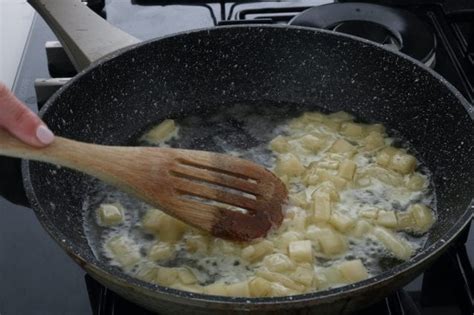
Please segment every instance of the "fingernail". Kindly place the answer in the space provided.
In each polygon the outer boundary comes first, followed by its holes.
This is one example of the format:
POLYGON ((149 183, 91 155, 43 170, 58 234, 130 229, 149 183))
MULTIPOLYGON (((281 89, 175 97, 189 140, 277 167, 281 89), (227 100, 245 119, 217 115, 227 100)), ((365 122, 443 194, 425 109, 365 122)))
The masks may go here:
POLYGON ((41 125, 37 128, 36 132, 36 136, 39 141, 43 144, 47 145, 53 142, 54 138, 54 135, 49 128, 48 129, 45 125, 41 125))

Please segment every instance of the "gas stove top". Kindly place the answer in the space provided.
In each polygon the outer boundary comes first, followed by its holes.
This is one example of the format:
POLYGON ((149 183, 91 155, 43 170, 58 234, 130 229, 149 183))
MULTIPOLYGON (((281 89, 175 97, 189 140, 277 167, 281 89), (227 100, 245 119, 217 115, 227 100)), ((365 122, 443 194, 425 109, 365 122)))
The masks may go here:
MULTIPOLYGON (((384 13, 364 15, 363 21, 354 21, 346 16, 347 12, 327 5, 333 1, 321 0, 279 1, 243 1, 238 3, 222 1, 202 1, 112 0, 89 0, 88 5, 114 25, 143 40, 200 28, 244 23, 289 24, 326 28, 368 38, 408 54, 433 68, 455 86, 469 101, 474 102, 474 3, 470 1, 411 1, 391 0, 369 2, 390 7, 376 9, 384 13), (385 21, 376 20, 381 14, 389 14, 385 21)), ((121 298, 86 275, 49 237, 37 221, 31 209, 13 204, 6 199, 26 205, 16 160, 0 158, 0 193, 8 199, 0 198, 0 314, 151 314, 121 298)), ((419 278, 379 303, 359 312, 363 314, 474 314, 473 291, 474 232, 467 229, 452 248, 419 278)), ((36 15, 14 84, 14 93, 35 111, 42 106, 49 96, 76 73, 60 44, 42 19, 36 15)))

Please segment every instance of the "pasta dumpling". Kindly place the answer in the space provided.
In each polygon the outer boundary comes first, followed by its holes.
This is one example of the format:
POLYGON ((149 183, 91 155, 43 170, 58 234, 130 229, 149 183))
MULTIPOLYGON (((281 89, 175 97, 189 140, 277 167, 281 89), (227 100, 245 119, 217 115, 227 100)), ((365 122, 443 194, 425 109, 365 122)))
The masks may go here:
POLYGON ((124 210, 122 206, 117 203, 112 204, 101 204, 97 210, 98 218, 98 224, 102 226, 108 227, 110 226, 117 225, 123 222, 124 218, 124 210))
MULTIPOLYGON (((374 252, 402 260, 410 259, 421 242, 412 242, 420 234, 426 233, 436 222, 436 214, 429 204, 432 199, 429 174, 422 173, 423 167, 417 168, 419 161, 406 149, 395 147, 396 141, 388 136, 383 125, 362 123, 346 112, 327 113, 307 112, 274 130, 269 141, 247 151, 233 150, 226 152, 243 157, 265 156, 260 160, 282 180, 288 191, 288 203, 285 207, 283 223, 264 238, 243 244, 215 238, 209 234, 187 225, 157 209, 142 206, 133 211, 128 202, 127 209, 108 198, 98 207, 94 207, 93 220, 107 233, 102 248, 108 258, 127 273, 144 281, 191 292, 223 296, 252 297, 286 296, 311 292, 362 281, 379 272, 372 263, 374 252)), ((179 126, 172 120, 165 120, 140 139, 154 145, 168 146, 167 141, 178 138, 179 126)), ((186 131, 190 122, 186 119, 181 130, 186 131)), ((227 147, 230 143, 222 143, 216 138, 219 147, 227 147)))

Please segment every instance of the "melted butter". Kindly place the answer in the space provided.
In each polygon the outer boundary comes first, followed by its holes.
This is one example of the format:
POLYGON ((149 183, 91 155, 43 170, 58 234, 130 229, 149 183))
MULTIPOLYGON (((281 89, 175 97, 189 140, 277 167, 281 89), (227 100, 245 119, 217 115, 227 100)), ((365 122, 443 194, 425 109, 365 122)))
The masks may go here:
MULTIPOLYGON (((153 244, 157 243, 158 238, 144 232, 141 227, 141 220, 149 207, 145 204, 105 184, 94 182, 88 198, 84 203, 85 223, 85 231, 94 254, 100 259, 104 259, 116 266, 121 266, 111 251, 104 244, 113 237, 120 236, 126 237, 131 251, 140 253, 140 261, 130 268, 122 268, 125 272, 136 276, 143 266, 154 265, 164 267, 186 267, 191 269, 199 285, 207 285, 216 282, 234 283, 251 279, 263 264, 263 258, 251 262, 242 257, 243 249, 250 244, 224 244, 229 251, 222 251, 223 245, 210 238, 207 252, 189 252, 186 245, 187 240, 200 234, 192 229, 187 231, 181 240, 173 244, 174 254, 172 258, 156 262, 150 261, 147 254, 153 244), (100 203, 118 201, 126 210, 124 224, 109 228, 99 227, 96 221, 95 210, 100 203)), ((291 114, 283 110, 271 110, 255 113, 255 108, 240 105, 214 115, 205 120, 200 117, 189 117, 179 121, 179 133, 175 133, 168 141, 157 143, 161 146, 207 150, 227 153, 254 161, 271 169, 275 166, 276 156, 268 147, 268 142, 278 135, 289 136, 293 152, 298 155, 303 165, 307 168, 312 164, 333 156, 329 151, 334 141, 343 137, 338 133, 322 125, 312 129, 311 132, 323 135, 327 143, 316 154, 308 153, 296 139, 308 134, 306 130, 291 129, 291 122, 286 118, 291 114), (216 135, 215 128, 216 123, 222 132, 216 135)), ((403 186, 390 185, 374 178, 367 182, 362 181, 360 185, 351 185, 339 192, 339 202, 335 203, 333 210, 343 213, 356 221, 360 216, 360 212, 374 208, 392 211, 402 211, 414 203, 423 203, 435 209, 434 193, 427 188, 417 191, 408 190, 403 186)), ((323 268, 331 267, 348 260, 360 259, 371 275, 376 275, 398 263, 373 235, 357 238, 347 235, 347 249, 343 254, 329 257, 313 246, 315 252, 314 271, 318 272, 323 268)), ((274 242, 273 253, 285 253, 286 249, 278 247, 279 236, 287 232, 301 233, 294 226, 295 219, 289 217, 297 215, 310 216, 312 212, 295 205, 289 205, 287 209, 285 223, 268 235, 267 239, 274 242)), ((294 195, 303 192, 309 201, 317 185, 308 187, 302 183, 301 178, 291 178, 289 185, 289 192, 294 195)), ((375 165, 374 154, 359 151, 352 159, 356 164, 359 171, 375 165)), ((409 241, 413 248, 421 248, 426 240, 426 236, 415 236, 402 232, 396 232, 399 236, 409 241)), ((421 174, 429 183, 429 171, 419 166, 421 174)), ((395 139, 386 137, 384 141, 387 146, 395 139)), ((337 174, 337 170, 327 170, 331 175, 337 174)), ((313 291, 319 288, 307 287, 305 291, 313 291)), ((333 283, 329 287, 342 285, 339 283, 333 283)), ((399 177, 405 181, 408 175, 399 177)), ((359 142, 349 139, 354 145, 359 142)))

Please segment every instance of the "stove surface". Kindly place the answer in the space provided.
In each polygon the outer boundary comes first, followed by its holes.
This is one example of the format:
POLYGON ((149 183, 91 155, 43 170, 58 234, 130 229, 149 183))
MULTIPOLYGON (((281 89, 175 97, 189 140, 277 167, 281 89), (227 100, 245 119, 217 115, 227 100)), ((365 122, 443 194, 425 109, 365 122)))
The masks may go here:
MULTIPOLYGON (((0 196, 0 315, 21 314, 151 314, 119 297, 90 278, 60 249, 42 228, 31 209, 15 205, 0 196)), ((106 0, 105 14, 108 21, 135 36, 144 40, 193 29, 231 23, 253 22, 257 19, 264 23, 286 23, 297 14, 310 7, 331 2, 323 0, 283 1, 274 2, 258 1, 239 3, 199 2, 139 0, 106 0)), ((436 62, 435 69, 454 85, 472 102, 474 98, 474 8, 465 11, 466 6, 452 6, 447 9, 426 0, 419 6, 407 1, 384 1, 410 10, 431 26, 437 39, 436 62)), ((433 305, 432 301, 439 299, 437 291, 421 290, 422 285, 434 287, 441 284, 430 281, 423 285, 421 276, 404 289, 359 314, 467 314, 465 309, 460 308, 456 298, 463 295, 465 291, 458 292, 456 284, 462 285, 463 270, 450 273, 445 281, 454 281, 453 288, 440 286, 451 293, 453 300, 433 305), (421 303, 430 306, 421 308, 421 303)), ((64 77, 63 68, 50 75, 51 69, 55 66, 46 57, 45 42, 57 40, 48 27, 40 17, 36 16, 33 23, 14 86, 14 93, 31 108, 36 111, 38 107, 34 84, 35 80, 42 78, 47 79, 64 77)), ((21 182, 16 168, 18 161, 0 158, 0 176, 9 176, 0 180, 0 188, 10 200, 24 204, 21 182)), ((467 254, 454 251, 445 257, 436 270, 442 270, 447 266, 455 267, 457 262, 467 260, 459 256, 469 256, 474 263, 474 229, 470 230, 466 244, 467 254)), ((101 1, 89 1, 93 4, 101 1)))

